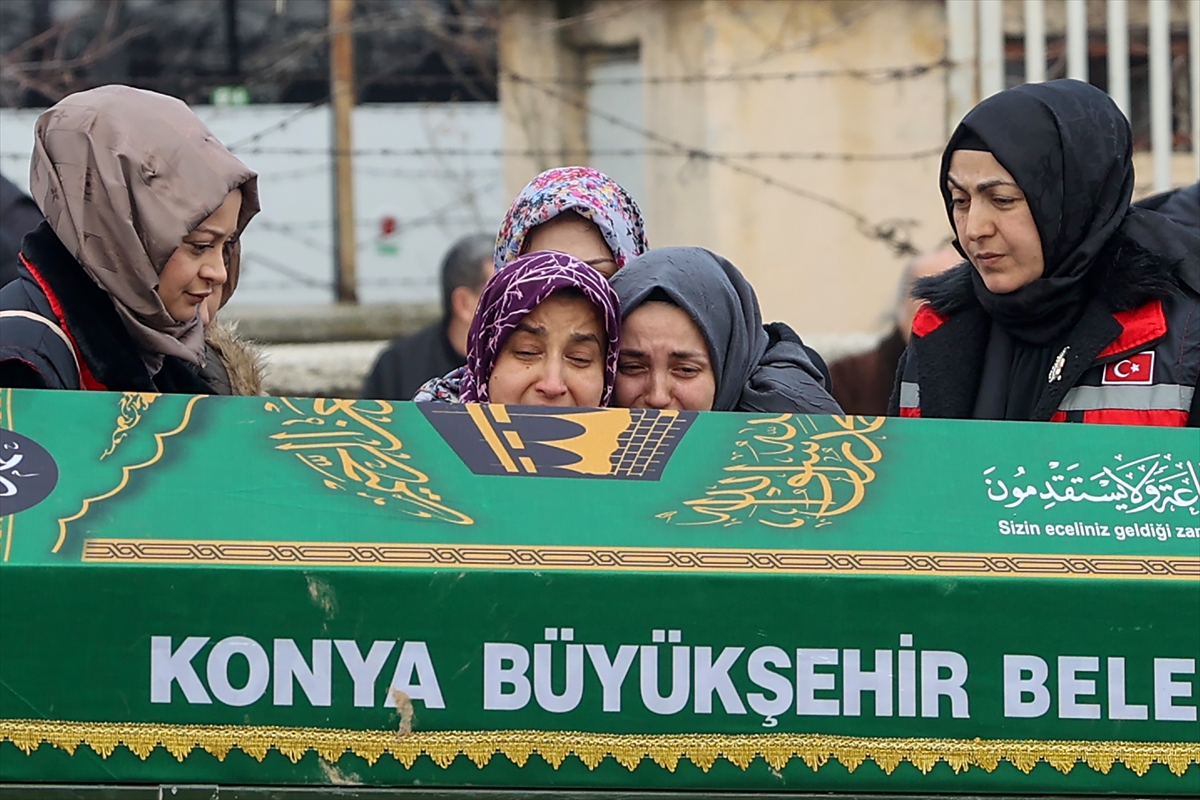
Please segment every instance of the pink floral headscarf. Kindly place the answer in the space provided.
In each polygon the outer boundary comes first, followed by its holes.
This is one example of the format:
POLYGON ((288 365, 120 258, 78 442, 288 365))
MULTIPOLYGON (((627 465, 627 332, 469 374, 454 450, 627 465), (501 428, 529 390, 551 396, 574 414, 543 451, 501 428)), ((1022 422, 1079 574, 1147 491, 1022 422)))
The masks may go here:
POLYGON ((533 228, 567 211, 573 211, 596 225, 613 254, 618 269, 631 259, 648 250, 641 212, 626 190, 605 174, 587 167, 570 166, 550 169, 540 174, 523 189, 511 206, 499 230, 494 258, 495 268, 498 273, 520 256, 527 235, 533 228))

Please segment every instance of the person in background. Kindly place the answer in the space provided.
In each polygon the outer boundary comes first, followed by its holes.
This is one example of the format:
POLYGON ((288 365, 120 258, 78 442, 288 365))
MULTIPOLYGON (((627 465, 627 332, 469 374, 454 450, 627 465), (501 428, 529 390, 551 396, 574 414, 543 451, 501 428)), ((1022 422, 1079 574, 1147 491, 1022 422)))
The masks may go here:
POLYGON ((518 258, 494 275, 485 288, 469 331, 467 365, 422 387, 413 399, 417 402, 492 403, 573 407, 606 407, 612 396, 620 337, 619 300, 601 273, 569 255, 556 252, 536 252, 518 258))
POLYGON ((493 273, 492 258, 495 240, 487 234, 474 234, 462 238, 449 250, 443 260, 440 271, 442 310, 441 319, 413 335, 398 339, 380 354, 365 381, 361 396, 374 399, 409 400, 426 381, 446 374, 466 364, 467 335, 483 288, 493 273))
POLYGON ((1191 228, 1200 228, 1200 182, 1188 186, 1154 195, 1137 202, 1134 207, 1157 212, 1181 224, 1191 228))
POLYGON ((550 169, 537 176, 521 191, 505 216, 495 243, 494 264, 498 272, 522 254, 545 250, 567 253, 611 278, 627 261, 647 251, 643 220, 637 205, 622 187, 606 175, 589 167, 570 166, 550 169))
POLYGON ((764 326, 755 291, 732 263, 709 251, 691 246, 654 249, 628 263, 611 281, 619 297, 623 320, 614 403, 617 407, 774 413, 841 414, 841 409, 825 388, 825 379, 794 332, 782 322, 764 326))
POLYGON ((911 324, 919 305, 911 296, 915 280, 939 274, 963 261, 962 257, 953 246, 947 245, 917 257, 906 265, 901 278, 894 314, 894 325, 890 333, 872 350, 843 357, 829 365, 832 378, 832 395, 848 415, 878 416, 886 414, 900 359, 909 339, 911 324))
POLYGON ((229 152, 183 102, 164 95, 123 86, 106 86, 68 96, 38 117, 31 167, 31 192, 47 220, 23 239, 20 278, 0 290, 4 335, 0 345, 0 386, 208 394, 215 389, 197 374, 207 360, 201 306, 227 280, 226 260, 247 224, 259 210, 256 174, 229 152))
POLYGON ((0 175, 0 288, 18 277, 19 252, 22 240, 25 234, 35 229, 43 220, 41 213, 32 199, 8 179, 0 175))
POLYGON ((1124 114, 1104 92, 1082 81, 1057 80, 1007 89, 981 102, 961 121, 943 153, 940 186, 959 250, 970 262, 918 283, 915 295, 925 301, 916 316, 889 410, 902 416, 1180 426, 1200 424, 1200 231, 1130 203, 1134 179, 1130 126, 1124 114))

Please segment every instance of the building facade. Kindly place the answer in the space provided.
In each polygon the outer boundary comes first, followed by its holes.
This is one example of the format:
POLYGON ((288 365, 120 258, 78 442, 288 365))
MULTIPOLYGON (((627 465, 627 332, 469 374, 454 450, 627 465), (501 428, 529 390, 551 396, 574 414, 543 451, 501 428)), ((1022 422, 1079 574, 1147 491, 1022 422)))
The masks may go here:
MULTIPOLYGON (((940 152, 959 112, 964 74, 970 82, 967 107, 979 98, 982 49, 952 63, 947 17, 990 0, 502 0, 499 27, 500 100, 504 124, 506 189, 513 195, 538 171, 562 163, 587 163, 609 172, 632 192, 645 214, 652 246, 701 245, 730 258, 754 282, 767 318, 787 321, 807 336, 870 334, 888 325, 901 269, 914 252, 936 247, 952 236, 937 185, 940 152)), ((1021 3, 1008 0, 993 26, 1013 84, 1021 82, 1021 3)), ((1049 78, 1065 76, 1064 15, 1044 14, 1049 78)), ((1177 141, 1171 174, 1177 185, 1195 180, 1187 141, 1177 141)), ((1173 35, 1187 65, 1187 4, 1170 6, 1173 35)), ((1146 11, 1130 2, 1130 49, 1136 70, 1140 19, 1143 57, 1146 11)), ((1103 12, 1090 49, 1104 42, 1103 12)), ((1138 154, 1139 177, 1148 172, 1146 154, 1138 154)), ((1141 102, 1135 74, 1134 110, 1141 102)), ((1189 129, 1185 108, 1178 128, 1189 129)))

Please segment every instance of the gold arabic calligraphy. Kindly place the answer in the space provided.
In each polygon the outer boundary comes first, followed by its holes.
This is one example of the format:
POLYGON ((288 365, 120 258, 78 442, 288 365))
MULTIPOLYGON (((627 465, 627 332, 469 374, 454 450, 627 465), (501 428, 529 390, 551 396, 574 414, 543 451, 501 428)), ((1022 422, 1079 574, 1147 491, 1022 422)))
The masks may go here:
POLYGON ((753 419, 739 433, 747 435, 737 442, 726 474, 699 499, 685 501, 684 506, 704 518, 691 521, 676 521, 677 511, 667 511, 657 517, 680 525, 739 524, 753 520, 773 528, 796 529, 811 521, 819 528, 858 506, 876 475, 873 466, 883 457, 878 442, 885 417, 813 417, 787 414, 776 417, 753 419))
POLYGON ((443 504, 441 496, 429 489, 429 477, 409 463, 410 455, 402 451, 402 442, 383 426, 390 422, 394 406, 387 401, 315 398, 310 400, 280 398, 266 403, 263 408, 272 413, 290 414, 290 418, 282 421, 283 430, 269 437, 278 442, 276 449, 294 454, 300 461, 323 476, 323 484, 333 491, 351 491, 379 506, 386 506, 390 500, 399 501, 402 512, 424 519, 437 519, 461 525, 474 524, 472 518, 443 504))

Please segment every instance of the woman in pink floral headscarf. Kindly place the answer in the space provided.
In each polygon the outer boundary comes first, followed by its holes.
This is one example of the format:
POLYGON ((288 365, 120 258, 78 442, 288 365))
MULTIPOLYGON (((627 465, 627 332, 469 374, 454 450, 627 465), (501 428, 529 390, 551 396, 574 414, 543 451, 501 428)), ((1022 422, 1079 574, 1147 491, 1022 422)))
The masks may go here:
POLYGON ((609 278, 629 260, 645 252, 647 245, 641 212, 626 190, 602 172, 586 167, 571 166, 551 169, 540 174, 523 189, 510 208, 499 231, 494 259, 496 272, 500 271, 522 254, 545 250, 564 252, 584 262, 609 278))

